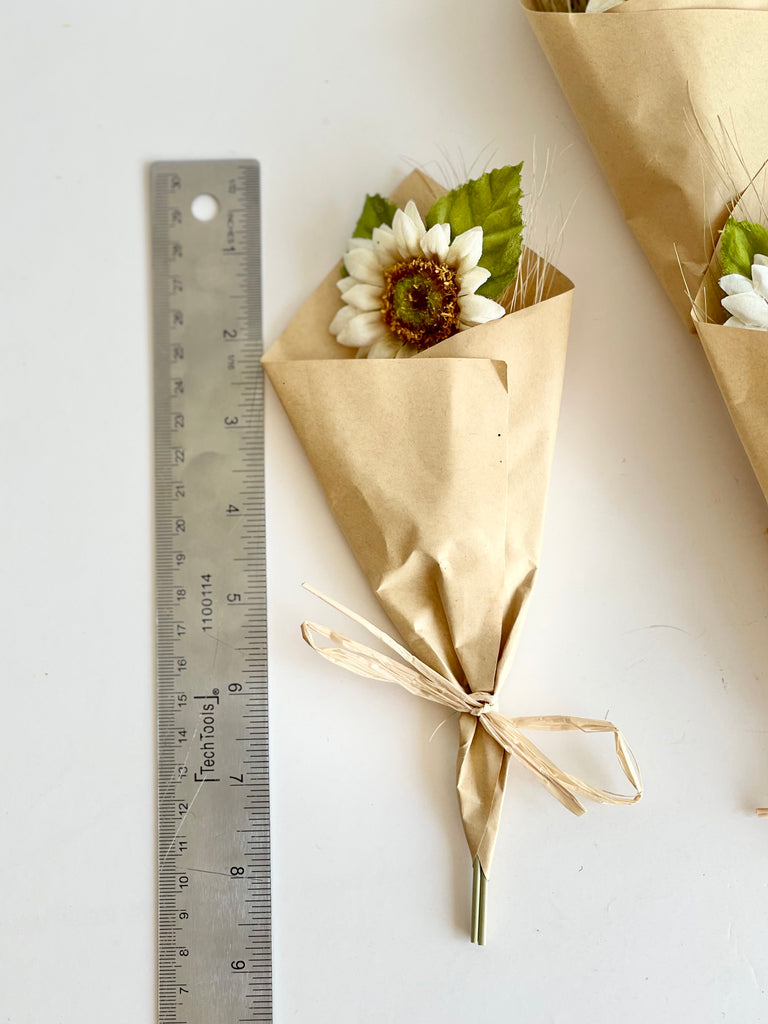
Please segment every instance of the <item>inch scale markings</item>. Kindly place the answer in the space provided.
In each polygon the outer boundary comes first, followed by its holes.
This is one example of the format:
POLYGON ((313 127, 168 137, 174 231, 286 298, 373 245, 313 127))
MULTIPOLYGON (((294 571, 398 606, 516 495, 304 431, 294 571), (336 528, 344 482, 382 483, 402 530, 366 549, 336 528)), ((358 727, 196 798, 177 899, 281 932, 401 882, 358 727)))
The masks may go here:
POLYGON ((266 600, 261 333, 259 170, 256 161, 154 163, 151 170, 151 200, 155 435, 155 582, 157 617, 158 885, 158 1024, 272 1024, 266 600), (190 210, 199 195, 214 196, 218 208, 211 220, 198 220, 190 210))

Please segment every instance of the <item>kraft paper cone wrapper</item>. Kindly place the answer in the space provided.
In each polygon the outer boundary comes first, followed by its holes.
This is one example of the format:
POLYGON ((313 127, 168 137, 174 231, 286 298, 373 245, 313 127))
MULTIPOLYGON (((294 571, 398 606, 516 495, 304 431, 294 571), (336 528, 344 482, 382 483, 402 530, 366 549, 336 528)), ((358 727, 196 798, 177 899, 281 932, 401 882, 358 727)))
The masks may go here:
POLYGON ((692 296, 697 293, 712 253, 712 241, 727 219, 726 202, 703 160, 703 141, 693 122, 697 119, 707 133, 717 131, 719 117, 739 146, 743 166, 733 152, 728 155, 737 192, 746 186, 749 176, 744 167, 757 170, 768 153, 768 121, 763 108, 768 86, 768 3, 761 0, 630 0, 602 14, 570 14, 536 10, 535 0, 522 0, 526 16, 600 165, 638 242, 686 326, 690 326, 690 304, 685 285, 692 296))
MULTIPOLYGON (((547 300, 459 334, 410 359, 354 359, 354 352, 337 344, 327 327, 339 306, 337 266, 310 297, 264 357, 264 367, 286 411, 345 536, 378 599, 410 652, 467 690, 497 692, 509 667, 538 564, 545 501, 559 411, 573 292, 572 283, 555 269, 547 300)), ((510 755, 468 714, 461 714, 457 785, 462 821, 472 857, 478 856, 485 875, 490 871, 510 755)), ((440 190, 420 172, 412 173, 392 198, 413 198, 424 212, 440 190)))

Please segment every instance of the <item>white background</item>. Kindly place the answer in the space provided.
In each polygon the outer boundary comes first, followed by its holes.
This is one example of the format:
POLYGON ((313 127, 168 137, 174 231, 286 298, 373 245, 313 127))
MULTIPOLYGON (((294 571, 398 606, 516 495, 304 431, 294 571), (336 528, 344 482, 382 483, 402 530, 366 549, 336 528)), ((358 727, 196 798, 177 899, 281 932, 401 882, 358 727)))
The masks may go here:
MULTIPOLYGON (((342 251, 366 191, 388 192, 415 163, 430 169, 443 150, 459 165, 491 147, 496 165, 564 146, 550 194, 553 211, 578 197, 559 263, 578 288, 539 578, 502 709, 512 714, 560 713, 612 718, 625 731, 642 764, 647 795, 633 808, 594 807, 576 820, 520 769, 512 768, 490 890, 489 946, 479 949, 467 940, 470 869, 454 795, 455 724, 449 722, 428 742, 443 713, 391 688, 340 675, 301 644, 297 623, 306 617, 343 624, 298 587, 304 578, 385 626, 273 394, 267 407, 276 1022, 280 1024, 557 1024, 766 1022, 768 825, 753 808, 768 801, 768 513, 695 338, 679 323, 622 219, 515 0, 333 0, 105 3, 101 0, 11 2, 0 16, 2 179, 0 404, 2 695, 0 719, 0 1024, 149 1024, 154 1018, 154 751, 149 318, 145 168, 159 158, 258 157, 263 171, 265 338, 272 341, 342 251)), ((599 739, 597 748, 568 743, 565 761, 601 779, 599 739)))

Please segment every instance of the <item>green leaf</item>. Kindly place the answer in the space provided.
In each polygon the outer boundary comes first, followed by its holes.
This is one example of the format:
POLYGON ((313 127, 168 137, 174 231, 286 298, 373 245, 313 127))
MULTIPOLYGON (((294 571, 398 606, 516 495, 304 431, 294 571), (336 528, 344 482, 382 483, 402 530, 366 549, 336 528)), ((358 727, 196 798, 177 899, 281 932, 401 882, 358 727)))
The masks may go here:
POLYGON ((483 228, 483 251, 479 264, 491 272, 491 276, 477 293, 495 300, 500 299, 515 277, 521 252, 523 230, 521 204, 521 164, 496 169, 464 184, 436 201, 427 214, 427 228, 437 223, 449 223, 453 238, 477 225, 483 228))
POLYGON ((745 221, 740 222, 730 218, 723 229, 720 256, 721 267, 724 275, 735 273, 750 278, 755 255, 760 254, 768 257, 768 230, 760 225, 745 221))
POLYGON ((371 239, 373 230, 383 224, 391 226, 397 207, 380 195, 366 195, 364 207, 352 236, 371 239))
MULTIPOLYGON (((372 238, 373 230, 383 224, 391 226, 397 207, 379 194, 367 195, 362 212, 359 218, 352 237, 372 238)), ((346 267, 342 265, 340 276, 342 278, 349 276, 346 267)))

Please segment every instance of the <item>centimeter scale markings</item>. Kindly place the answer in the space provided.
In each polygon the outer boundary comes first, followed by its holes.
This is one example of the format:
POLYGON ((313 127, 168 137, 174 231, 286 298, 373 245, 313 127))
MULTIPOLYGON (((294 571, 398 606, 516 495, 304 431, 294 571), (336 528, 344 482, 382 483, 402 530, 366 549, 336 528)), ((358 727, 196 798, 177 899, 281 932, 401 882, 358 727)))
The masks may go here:
POLYGON ((151 205, 154 361, 158 755, 158 1017, 160 1024, 239 1024, 272 1021, 265 536, 263 453, 263 381, 261 369, 260 210, 259 167, 255 161, 155 163, 151 169, 151 205), (201 203, 207 220, 195 216, 201 203))

